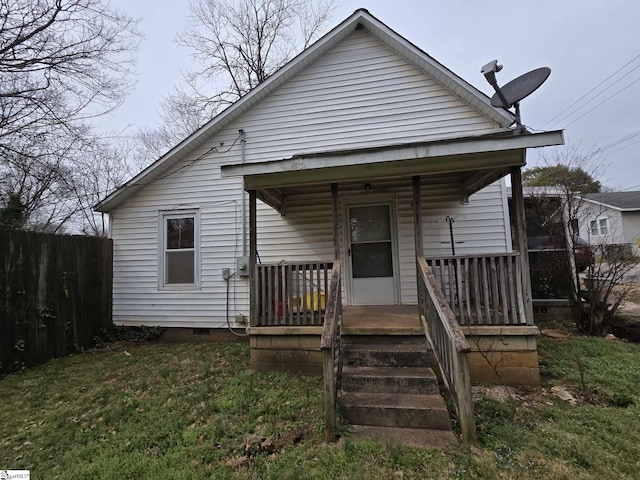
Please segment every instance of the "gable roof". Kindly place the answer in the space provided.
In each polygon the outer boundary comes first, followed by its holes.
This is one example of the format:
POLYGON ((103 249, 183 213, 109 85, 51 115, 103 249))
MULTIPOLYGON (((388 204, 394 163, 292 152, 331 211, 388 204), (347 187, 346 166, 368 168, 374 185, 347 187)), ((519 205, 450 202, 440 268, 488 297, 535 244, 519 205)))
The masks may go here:
POLYGON ((622 192, 607 192, 590 194, 586 194, 581 197, 585 200, 625 212, 626 211, 640 211, 640 191, 626 191, 622 192))
POLYGON ((488 118, 504 128, 513 124, 515 118, 510 112, 492 107, 489 97, 455 74, 426 53, 390 28, 364 9, 359 9, 337 26, 248 93, 182 141, 148 167, 107 197, 94 207, 97 211, 109 212, 133 195, 145 185, 149 184, 169 170, 174 164, 238 118, 279 87, 319 58, 357 29, 364 29, 383 44, 431 77, 445 88, 488 118))

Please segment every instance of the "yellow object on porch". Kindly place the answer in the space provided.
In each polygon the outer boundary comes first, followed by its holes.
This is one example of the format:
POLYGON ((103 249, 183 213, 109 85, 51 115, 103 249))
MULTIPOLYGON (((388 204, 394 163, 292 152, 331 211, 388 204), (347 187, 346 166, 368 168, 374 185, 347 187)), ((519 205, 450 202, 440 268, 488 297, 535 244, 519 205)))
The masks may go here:
POLYGON ((303 297, 293 297, 293 301, 294 305, 297 305, 300 310, 305 309, 308 311, 320 311, 326 309, 326 301, 324 292, 316 292, 312 293, 308 293, 303 297), (306 305, 303 306, 303 300, 306 300, 306 305))

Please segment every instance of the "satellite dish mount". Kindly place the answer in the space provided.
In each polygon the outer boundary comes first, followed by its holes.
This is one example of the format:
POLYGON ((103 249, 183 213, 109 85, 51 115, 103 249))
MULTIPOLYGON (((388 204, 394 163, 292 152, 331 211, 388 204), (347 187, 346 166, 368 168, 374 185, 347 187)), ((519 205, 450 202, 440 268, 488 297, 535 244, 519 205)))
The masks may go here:
POLYGON ((503 66, 498 64, 498 60, 493 60, 482 67, 481 72, 485 77, 488 82, 494 89, 496 93, 491 97, 491 105, 495 107, 499 107, 507 110, 514 106, 515 110, 515 122, 518 127, 522 128, 519 102, 528 96, 540 87, 550 75, 551 71, 549 67, 543 67, 533 70, 522 75, 509 82, 502 87, 499 86, 496 79, 496 73, 502 70, 503 66))

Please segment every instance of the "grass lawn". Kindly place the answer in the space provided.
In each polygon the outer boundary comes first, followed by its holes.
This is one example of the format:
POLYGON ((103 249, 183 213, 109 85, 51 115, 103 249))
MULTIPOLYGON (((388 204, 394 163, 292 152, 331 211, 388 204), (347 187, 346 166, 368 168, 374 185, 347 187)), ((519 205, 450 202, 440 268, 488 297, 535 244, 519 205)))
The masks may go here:
POLYGON ((564 341, 540 339, 541 367, 549 383, 545 388, 516 391, 509 400, 481 397, 476 402, 481 448, 470 451, 461 447, 445 451, 413 449, 351 440, 347 431, 339 444, 323 443, 322 385, 321 378, 305 378, 279 374, 259 374, 248 370, 249 350, 245 344, 111 344, 108 348, 57 360, 23 373, 0 379, 0 469, 31 469, 32 478, 53 479, 314 479, 445 479, 449 478, 560 479, 601 478, 631 479, 640 477, 640 345, 608 340, 579 338, 564 341), (579 401, 573 406, 551 394, 549 386, 564 385, 579 401))

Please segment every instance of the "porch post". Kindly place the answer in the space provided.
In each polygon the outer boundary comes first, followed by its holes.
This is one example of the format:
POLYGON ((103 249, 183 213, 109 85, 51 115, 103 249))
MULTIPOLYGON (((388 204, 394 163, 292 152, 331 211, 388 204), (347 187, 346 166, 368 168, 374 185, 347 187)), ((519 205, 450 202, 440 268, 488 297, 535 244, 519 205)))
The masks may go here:
POLYGON ((526 228, 525 213, 522 183, 521 167, 511 167, 511 174, 512 196, 512 205, 514 220, 514 240, 515 246, 520 254, 522 270, 521 274, 522 281, 526 320, 528 325, 534 325, 533 316, 531 282, 526 228))
POLYGON ((257 281, 258 282, 256 265, 257 255, 257 201, 256 190, 249 190, 249 249, 250 295, 250 325, 257 325, 258 319, 257 288, 257 281))
POLYGON ((339 210, 338 195, 338 188, 337 183, 331 183, 332 210, 333 234, 334 259, 340 259, 340 253, 339 230, 338 225, 339 221, 338 208, 339 210))
POLYGON ((416 258, 419 257, 424 256, 423 245, 422 219, 421 210, 421 176, 413 176, 413 193, 414 215, 414 224, 415 248, 416 258))

